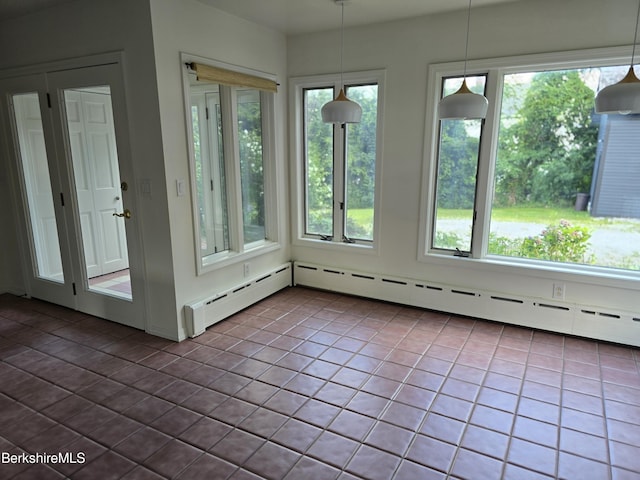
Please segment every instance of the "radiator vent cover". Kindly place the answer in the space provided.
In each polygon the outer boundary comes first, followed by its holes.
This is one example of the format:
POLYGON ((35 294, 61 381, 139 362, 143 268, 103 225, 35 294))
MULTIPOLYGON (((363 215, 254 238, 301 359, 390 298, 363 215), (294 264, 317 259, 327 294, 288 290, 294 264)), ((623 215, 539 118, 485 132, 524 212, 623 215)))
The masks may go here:
POLYGON ((208 297, 188 303, 184 307, 185 320, 188 337, 195 337, 205 332, 206 328, 244 309, 274 293, 292 284, 292 263, 286 263, 266 273, 223 291, 215 293, 208 297))
POLYGON ((295 284, 334 291, 456 314, 491 320, 545 330, 632 345, 640 346, 640 312, 616 311, 612 309, 519 295, 437 283, 365 272, 360 272, 303 262, 293 262, 295 284))

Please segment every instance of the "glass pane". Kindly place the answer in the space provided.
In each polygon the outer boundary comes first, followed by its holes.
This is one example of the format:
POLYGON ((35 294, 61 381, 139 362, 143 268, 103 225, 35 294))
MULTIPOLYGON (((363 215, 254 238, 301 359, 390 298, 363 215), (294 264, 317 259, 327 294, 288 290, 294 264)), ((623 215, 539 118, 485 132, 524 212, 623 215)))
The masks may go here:
POLYGON ((378 85, 347 86, 346 96, 361 105, 363 112, 360 124, 347 124, 345 195, 346 202, 345 228, 346 236, 355 239, 373 241, 373 233, 375 182, 376 147, 378 85))
POLYGON ((200 248, 202 255, 207 255, 211 253, 210 247, 207 236, 206 219, 204 212, 205 198, 205 189, 203 177, 202 152, 201 141, 207 138, 201 132, 201 111, 205 110, 196 102, 192 94, 191 101, 192 105, 191 107, 192 139, 194 151, 195 163, 195 173, 196 193, 198 208, 198 212, 200 248))
POLYGON ((208 242, 214 244, 214 252, 225 251, 229 250, 229 235, 226 174, 223 137, 223 126, 220 99, 219 93, 209 93, 206 95, 209 114, 208 134, 209 144, 208 148, 210 180, 210 196, 211 212, 213 231, 213 242, 208 242))
MULTIPOLYGON (((476 181, 482 121, 478 119, 470 120, 449 119, 440 121, 440 133, 438 153, 436 196, 436 208, 434 218, 434 232, 431 247, 439 249, 457 249, 468 252, 471 248, 476 186, 476 181)), ((486 77, 482 76, 467 77, 467 84, 474 93, 484 93, 486 77)), ((457 90, 462 83, 462 77, 443 79, 443 96, 451 94, 457 90)))
POLYGON ((64 283, 58 233, 55 215, 51 185, 40 110, 39 98, 37 93, 13 95, 13 103, 23 176, 24 178, 35 261, 36 275, 41 278, 57 282, 64 283))
POLYGON ((322 106, 333 99, 333 87, 304 90, 304 137, 305 159, 305 196, 306 200, 305 229, 306 234, 333 236, 333 125, 322 122, 321 113, 322 106))
POLYGON ((237 99, 238 135, 241 179, 244 244, 266 239, 265 225, 263 153, 262 118, 260 91, 255 90, 237 90, 237 99))
POLYGON ((201 87, 191 93, 193 142, 195 155, 195 179, 199 217, 200 251, 203 257, 229 249, 228 218, 223 140, 222 142, 223 130, 221 115, 219 85, 208 85, 201 87))
POLYGON ((594 114, 594 98, 598 90, 621 79, 628 66, 524 73, 505 75, 494 188, 488 253, 522 258, 640 270, 640 171, 637 153, 640 149, 640 115, 598 115, 594 114))
POLYGON ((114 215, 124 212, 110 89, 107 85, 80 89, 68 89, 64 91, 68 134, 71 152, 86 271, 90 290, 128 299, 132 298, 125 225, 126 219, 114 215))

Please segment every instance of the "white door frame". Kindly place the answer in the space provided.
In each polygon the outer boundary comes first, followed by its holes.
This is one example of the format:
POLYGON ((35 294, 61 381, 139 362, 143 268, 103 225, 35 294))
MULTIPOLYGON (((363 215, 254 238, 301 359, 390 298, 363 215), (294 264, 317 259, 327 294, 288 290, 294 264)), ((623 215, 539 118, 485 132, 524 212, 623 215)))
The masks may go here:
POLYGON ((0 100, 0 117, 5 128, 5 135, 9 158, 15 158, 15 162, 9 162, 9 167, 13 178, 14 192, 18 214, 19 233, 22 240, 20 244, 24 281, 28 295, 71 308, 75 308, 72 282, 64 281, 60 283, 38 276, 37 253, 36 241, 33 237, 30 222, 31 215, 27 195, 22 186, 26 185, 26 180, 20 166, 22 160, 19 144, 17 140, 18 132, 14 121, 12 99, 14 95, 33 93, 38 95, 46 153, 59 241, 63 275, 65 280, 71 278, 71 260, 69 251, 64 240, 67 224, 66 212, 61 203, 53 192, 62 192, 58 162, 52 161, 55 156, 55 143, 50 126, 46 92, 46 77, 40 74, 31 75, 0 80, 0 90, 2 94, 0 100))
MULTIPOLYGON (((0 72, 1 111, 0 116, 4 121, 7 143, 13 147, 12 156, 20 155, 16 145, 9 99, 16 93, 37 92, 39 96, 53 193, 59 191, 64 197, 64 206, 55 200, 55 208, 65 280, 63 285, 37 278, 33 268, 34 251, 32 245, 28 217, 28 207, 20 186, 15 190, 17 203, 21 208, 20 223, 23 240, 24 276, 29 295, 141 329, 147 328, 147 317, 143 254, 136 196, 136 184, 131 156, 121 53, 115 53, 0 72), (126 230, 133 300, 103 294, 89 289, 84 259, 70 146, 68 141, 64 89, 79 88, 109 84, 115 125, 120 178, 130 185, 122 199, 124 207, 132 212, 132 218, 127 221, 126 230)), ((20 167, 13 174, 22 186, 20 167)))

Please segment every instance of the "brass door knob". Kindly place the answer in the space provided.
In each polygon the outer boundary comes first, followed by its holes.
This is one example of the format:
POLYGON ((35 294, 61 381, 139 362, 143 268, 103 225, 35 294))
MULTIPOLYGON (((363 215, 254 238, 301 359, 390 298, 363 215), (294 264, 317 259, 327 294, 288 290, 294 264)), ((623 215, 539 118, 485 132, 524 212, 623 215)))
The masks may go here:
POLYGON ((127 209, 126 209, 122 212, 124 213, 113 213, 113 216, 122 217, 129 219, 131 218, 131 212, 127 209))

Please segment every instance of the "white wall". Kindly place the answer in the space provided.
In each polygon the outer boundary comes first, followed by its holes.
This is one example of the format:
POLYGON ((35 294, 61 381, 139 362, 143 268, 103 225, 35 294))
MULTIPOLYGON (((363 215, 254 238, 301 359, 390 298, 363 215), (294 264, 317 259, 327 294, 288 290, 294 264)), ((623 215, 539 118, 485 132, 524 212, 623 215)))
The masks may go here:
MULTIPOLYGON (((488 266, 482 262, 464 259, 457 262, 418 262, 421 185, 423 162, 427 68, 429 64, 462 60, 464 55, 464 29, 466 25, 466 10, 456 12, 377 25, 346 29, 345 34, 344 66, 347 71, 386 68, 384 133, 383 147, 380 254, 375 256, 340 251, 327 255, 326 249, 292 246, 292 257, 297 260, 374 273, 379 273, 543 298, 551 298, 553 281, 559 279, 566 283, 566 300, 570 302, 639 311, 640 282, 610 280, 592 276, 550 272, 532 272, 506 267, 488 266)), ((487 58, 631 44, 635 20, 630 14, 638 9, 635 0, 604 2, 597 0, 537 0, 473 9, 469 58, 487 58)), ((339 67, 336 60, 339 46, 339 32, 331 31, 288 38, 288 73, 292 77, 335 72, 339 67)), ((357 5, 346 7, 348 15, 357 15, 357 5)), ((299 161, 292 152, 290 162, 299 161)))
MULTIPOLYGON (((143 197, 136 191, 139 212, 133 212, 139 220, 145 268, 148 329, 164 336, 177 339, 176 308, 172 264, 162 146, 161 142, 149 6, 149 0, 93 0, 89 2, 79 0, 33 14, 0 23, 0 70, 114 51, 124 51, 124 77, 128 106, 128 115, 135 180, 129 183, 137 186, 140 179, 149 179, 153 188, 151 197, 143 197)), ((19 253, 16 247, 18 240, 11 235, 18 218, 14 210, 6 220, 4 210, 0 217, 2 232, 0 239, 0 250, 7 252, 0 277, 0 291, 25 289, 24 283, 11 284, 12 279, 20 279, 19 253)), ((4 147, 1 151, 1 168, 4 173, 12 159, 7 157, 4 147)), ((3 187, 0 199, 3 205, 10 205, 5 198, 6 193, 3 187)))
POLYGON ((283 34, 227 14, 193 0, 152 0, 151 7, 162 133, 162 143, 164 151, 176 292, 180 339, 185 337, 182 308, 184 304, 200 299, 242 283, 244 279, 243 262, 197 276, 191 196, 187 195, 178 197, 175 189, 176 179, 189 180, 189 168, 182 71, 184 67, 180 60, 180 54, 185 53, 277 75, 280 85, 276 99, 276 148, 279 203, 280 207, 280 237, 284 246, 277 251, 250 259, 251 275, 267 271, 289 260, 286 152, 286 40, 283 34))
MULTIPOLYGON (((175 183, 177 179, 189 180, 189 172, 180 51, 274 74, 282 84, 276 100, 276 151, 278 159, 278 195, 280 210, 280 238, 284 247, 275 252, 250 259, 251 273, 257 275, 289 260, 288 235, 288 194, 286 160, 286 40, 284 35, 226 14, 192 0, 81 0, 3 23, 0 29, 0 70, 107 52, 124 50, 124 69, 132 150, 139 212, 133 212, 140 221, 145 270, 148 331, 168 338, 181 339, 186 336, 182 308, 184 304, 238 284, 244 280, 242 263, 197 277, 190 196, 176 197, 175 183), (143 179, 151 182, 151 196, 140 194, 139 183, 143 179)), ((22 279, 14 225, 18 218, 17 212, 4 210, 0 215, 4 233, 0 239, 0 268, 0 292, 23 293, 26 288, 22 279)), ((9 192, 2 188, 0 199, 6 205, 11 204, 9 192)), ((11 161, 3 147, 1 151, 3 171, 11 161)), ((4 175, 0 177, 0 186, 6 182, 4 175)))
POLYGON ((25 287, 22 275, 18 242, 16 219, 14 212, 14 203, 12 193, 12 185, 6 160, 4 145, 1 145, 0 157, 0 204, 8 207, 0 209, 0 294, 5 293, 10 293, 16 295, 23 295, 25 292, 25 287))

